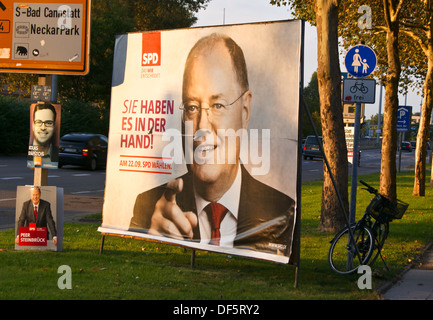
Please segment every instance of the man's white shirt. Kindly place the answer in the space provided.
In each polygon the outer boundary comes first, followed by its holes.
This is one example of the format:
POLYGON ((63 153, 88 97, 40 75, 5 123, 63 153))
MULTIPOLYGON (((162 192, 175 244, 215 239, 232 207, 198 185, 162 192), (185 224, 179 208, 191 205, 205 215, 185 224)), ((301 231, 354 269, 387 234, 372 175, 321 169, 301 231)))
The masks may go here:
MULTIPOLYGON (((241 184, 241 171, 239 165, 235 180, 230 188, 221 198, 218 202, 226 207, 228 211, 221 223, 220 230, 221 235, 220 246, 227 247, 233 247, 233 242, 236 235, 237 226, 241 184)), ((211 237, 211 225, 206 212, 204 209, 210 202, 200 197, 194 188, 195 198, 199 224, 200 236, 200 243, 205 244, 209 244, 211 237)))

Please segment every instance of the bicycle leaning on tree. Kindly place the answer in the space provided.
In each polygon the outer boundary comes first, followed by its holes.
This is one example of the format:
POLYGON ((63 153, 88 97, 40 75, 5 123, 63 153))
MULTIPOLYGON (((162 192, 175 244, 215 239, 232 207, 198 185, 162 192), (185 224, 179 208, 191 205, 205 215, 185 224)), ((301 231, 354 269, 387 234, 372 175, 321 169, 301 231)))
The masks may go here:
POLYGON ((395 219, 401 219, 409 205, 397 199, 392 199, 380 194, 377 190, 361 180, 361 183, 367 187, 363 189, 374 195, 362 217, 359 221, 351 225, 349 230, 347 226, 340 230, 332 240, 328 256, 328 261, 332 270, 340 274, 354 274, 361 265, 372 265, 376 260, 380 256, 386 267, 388 269, 384 260, 381 254, 382 249, 389 232, 389 222, 395 219))

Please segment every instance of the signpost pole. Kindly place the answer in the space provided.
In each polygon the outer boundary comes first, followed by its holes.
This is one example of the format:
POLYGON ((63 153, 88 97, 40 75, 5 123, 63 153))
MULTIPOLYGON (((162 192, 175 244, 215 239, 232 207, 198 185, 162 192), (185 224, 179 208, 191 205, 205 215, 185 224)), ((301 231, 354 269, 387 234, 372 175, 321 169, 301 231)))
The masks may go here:
POLYGON ((399 137, 400 142, 399 153, 398 168, 398 172, 402 171, 401 170, 401 164, 402 148, 402 144, 404 140, 404 133, 400 132, 399 137))
POLYGON ((381 82, 380 85, 379 103, 378 116, 376 133, 376 141, 378 145, 380 143, 381 129, 381 115, 382 97, 382 93, 383 87, 381 82))
POLYGON ((355 221, 356 208, 357 174, 357 166, 359 154, 359 147, 360 125, 361 103, 356 103, 355 114, 354 130, 353 145, 353 155, 352 174, 351 187, 350 208, 350 212, 349 221, 352 225, 355 221))
MULTIPOLYGON (((48 175, 48 169, 44 168, 39 168, 35 167, 34 170, 34 185, 37 186, 45 186, 47 185, 48 175)), ((38 77, 38 85, 49 86, 51 86, 52 77, 50 76, 42 75, 38 77)))
MULTIPOLYGON (((355 109, 354 131, 353 142, 353 158, 352 169, 351 190, 350 201, 349 224, 349 228, 355 222, 356 208, 357 183, 358 152, 359 148, 358 146, 359 142, 360 118, 361 110, 361 103, 357 102, 355 109)), ((354 258, 352 254, 348 252, 347 259, 347 263, 348 269, 352 269, 352 259, 354 258)), ((351 240, 349 237, 348 241, 348 245, 350 245, 351 240)))
MULTIPOLYGON (((377 63, 377 59, 376 55, 372 49, 364 45, 357 45, 349 50, 345 57, 345 63, 347 70, 355 79, 346 79, 343 83, 343 102, 348 103, 356 102, 354 125, 353 150, 353 158, 351 184, 350 209, 349 216, 349 231, 351 230, 350 226, 355 222, 356 210, 357 178, 357 170, 359 154, 360 125, 361 111, 361 103, 374 103, 375 99, 375 79, 363 79, 373 72, 377 63)), ((348 251, 347 256, 347 265, 351 270, 353 263, 353 254, 348 251)), ((353 233, 349 232, 348 247, 351 247, 351 242, 354 242, 353 233)), ((359 260, 361 258, 358 253, 359 260)))

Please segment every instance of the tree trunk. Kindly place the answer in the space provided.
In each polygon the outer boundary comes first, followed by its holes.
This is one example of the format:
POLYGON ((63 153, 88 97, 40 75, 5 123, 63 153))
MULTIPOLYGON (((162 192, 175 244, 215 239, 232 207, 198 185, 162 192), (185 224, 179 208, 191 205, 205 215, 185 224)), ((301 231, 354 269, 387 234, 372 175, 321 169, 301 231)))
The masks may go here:
MULTIPOLYGON (((324 151, 330 165, 330 169, 336 182, 337 188, 342 200, 345 212, 348 213, 348 173, 347 150, 345 140, 341 91, 341 75, 339 63, 338 42, 338 10, 339 0, 316 0, 316 14, 318 45, 318 70, 317 74, 319 87, 322 131, 324 151)), ((340 203, 329 173, 324 163, 324 176, 322 194, 322 201, 321 216, 319 230, 335 232, 341 229, 345 224, 345 220, 340 203)))
POLYGON ((397 6, 398 1, 394 0, 384 0, 384 12, 387 29, 386 42, 387 40, 387 50, 388 70, 385 83, 385 108, 383 126, 383 132, 380 183, 380 193, 395 199, 397 195, 396 188, 396 161, 397 139, 397 133, 396 126, 397 122, 398 100, 398 88, 401 69, 398 44, 399 24, 398 14, 394 12, 397 6))
POLYGON ((421 113, 421 117, 420 121, 415 154, 415 173, 413 195, 416 196, 425 196, 426 170, 426 164, 427 150, 426 146, 430 133, 430 123, 433 105, 433 99, 432 95, 433 85, 433 45, 429 44, 428 69, 424 85, 424 98, 421 113))
MULTIPOLYGON (((430 123, 433 106, 433 44, 432 40, 433 32, 433 13, 430 13, 429 18, 429 25, 428 23, 429 30, 426 32, 428 40, 425 52, 427 56, 428 63, 428 67, 424 85, 424 98, 421 113, 421 118, 417 138, 417 142, 415 154, 415 171, 413 195, 416 196, 425 196, 426 168, 426 162, 427 150, 426 146, 430 133, 430 123)), ((424 3, 425 7, 429 10, 433 9, 433 4, 431 1, 427 0, 424 3)), ((433 179, 433 168, 432 170, 431 177, 433 179)))

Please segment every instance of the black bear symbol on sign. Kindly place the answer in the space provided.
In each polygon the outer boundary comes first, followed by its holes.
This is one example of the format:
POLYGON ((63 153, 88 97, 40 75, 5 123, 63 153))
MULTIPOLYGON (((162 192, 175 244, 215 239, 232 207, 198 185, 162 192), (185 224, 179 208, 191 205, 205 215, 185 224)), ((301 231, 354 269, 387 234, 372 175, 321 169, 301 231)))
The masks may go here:
POLYGON ((16 51, 16 55, 17 54, 21 56, 27 56, 28 52, 27 48, 23 46, 18 46, 16 51))

